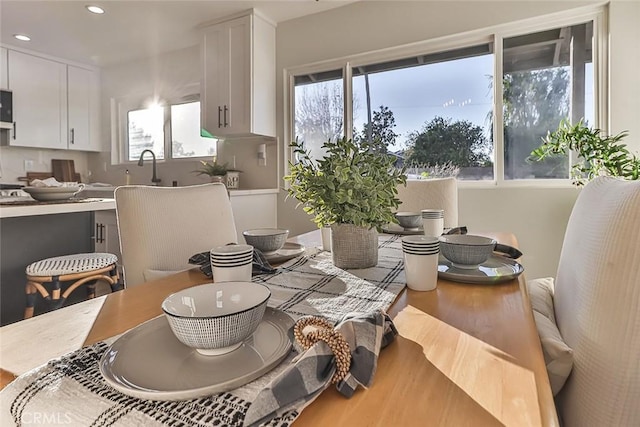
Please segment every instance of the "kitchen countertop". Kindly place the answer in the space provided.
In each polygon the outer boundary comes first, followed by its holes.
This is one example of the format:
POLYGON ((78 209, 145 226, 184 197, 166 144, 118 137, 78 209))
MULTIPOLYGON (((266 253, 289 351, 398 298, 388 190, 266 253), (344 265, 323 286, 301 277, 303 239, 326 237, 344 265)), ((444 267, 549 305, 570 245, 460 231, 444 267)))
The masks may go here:
MULTIPOLYGON (((76 202, 63 201, 62 203, 53 203, 49 202, 43 203, 24 205, 0 205, 0 218, 5 218, 31 216, 42 215, 67 213, 93 211, 106 210, 111 210, 115 209, 115 200, 111 198, 93 198, 91 199, 80 199, 76 202)), ((9 197, 0 199, 0 201, 5 201, 18 202, 23 201, 28 202, 34 200, 30 197, 9 197)))

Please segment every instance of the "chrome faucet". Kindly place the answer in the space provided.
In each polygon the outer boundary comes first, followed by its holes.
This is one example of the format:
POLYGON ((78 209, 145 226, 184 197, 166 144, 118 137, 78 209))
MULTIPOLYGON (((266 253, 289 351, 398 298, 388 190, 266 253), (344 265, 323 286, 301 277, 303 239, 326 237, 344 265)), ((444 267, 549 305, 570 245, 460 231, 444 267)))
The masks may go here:
POLYGON ((138 166, 143 166, 144 162, 144 154, 147 152, 151 153, 152 157, 152 180, 151 178, 152 184, 158 186, 161 181, 161 179, 157 178, 156 171, 156 157, 153 151, 149 149, 146 149, 142 151, 138 161, 138 166))

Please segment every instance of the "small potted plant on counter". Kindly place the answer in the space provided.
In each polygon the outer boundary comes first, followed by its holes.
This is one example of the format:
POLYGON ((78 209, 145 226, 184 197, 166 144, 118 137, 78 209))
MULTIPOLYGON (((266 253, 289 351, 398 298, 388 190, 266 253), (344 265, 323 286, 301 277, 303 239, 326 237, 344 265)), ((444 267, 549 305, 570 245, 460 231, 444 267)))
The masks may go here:
POLYGON ((225 179, 228 169, 227 163, 221 164, 217 163, 217 157, 213 156, 213 162, 200 161, 201 167, 194 171, 197 175, 206 175, 210 176, 212 182, 217 182, 226 183, 225 179))
POLYGON ((314 216, 314 222, 320 227, 331 225, 331 231, 333 263, 340 268, 364 268, 376 266, 378 255, 378 231, 385 225, 395 221, 393 213, 401 203, 397 196, 397 185, 406 182, 406 176, 403 169, 394 168, 395 159, 391 156, 377 152, 373 149, 374 145, 368 142, 354 142, 344 137, 333 142, 329 140, 322 147, 327 153, 323 159, 313 160, 298 140, 290 144, 297 161, 289 163, 291 173, 283 178, 289 182, 288 195, 296 198, 303 207, 304 211, 314 216))

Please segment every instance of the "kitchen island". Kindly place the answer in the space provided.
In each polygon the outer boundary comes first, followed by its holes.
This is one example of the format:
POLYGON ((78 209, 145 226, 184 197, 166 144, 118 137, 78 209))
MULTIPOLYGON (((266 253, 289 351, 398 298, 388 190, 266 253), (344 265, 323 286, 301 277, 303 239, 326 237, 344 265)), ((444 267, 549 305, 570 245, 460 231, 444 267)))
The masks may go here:
MULTIPOLYGON (((5 325, 22 319, 25 305, 25 267, 31 263, 46 258, 77 253, 94 252, 94 211, 115 210, 115 201, 111 199, 79 199, 71 201, 51 202, 37 202, 29 197, 0 198, 0 231, 1 235, 0 254, 0 325, 5 325)), ((67 304, 80 301, 86 298, 83 291, 79 289, 72 293, 67 304)), ((39 297, 36 303, 36 315, 47 311, 46 303, 39 297)))

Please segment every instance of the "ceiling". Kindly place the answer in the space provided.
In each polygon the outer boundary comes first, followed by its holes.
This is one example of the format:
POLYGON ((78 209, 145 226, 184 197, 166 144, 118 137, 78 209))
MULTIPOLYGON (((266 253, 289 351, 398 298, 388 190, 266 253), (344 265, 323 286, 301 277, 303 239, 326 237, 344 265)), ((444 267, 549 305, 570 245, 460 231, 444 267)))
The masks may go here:
POLYGON ((159 1, 155 0, 137 1, 93 0, 77 1, 57 1, 1 0, 0 5, 0 42, 6 45, 14 46, 82 63, 104 67, 195 45, 199 43, 198 25, 253 8, 273 22, 277 23, 343 6, 354 1, 314 0, 297 0, 275 1, 260 0, 248 1, 221 1, 217 0, 201 1, 159 1), (99 5, 105 9, 104 15, 92 15, 84 7, 89 4, 99 5), (21 42, 12 37, 19 33, 31 36, 31 42, 21 42))

